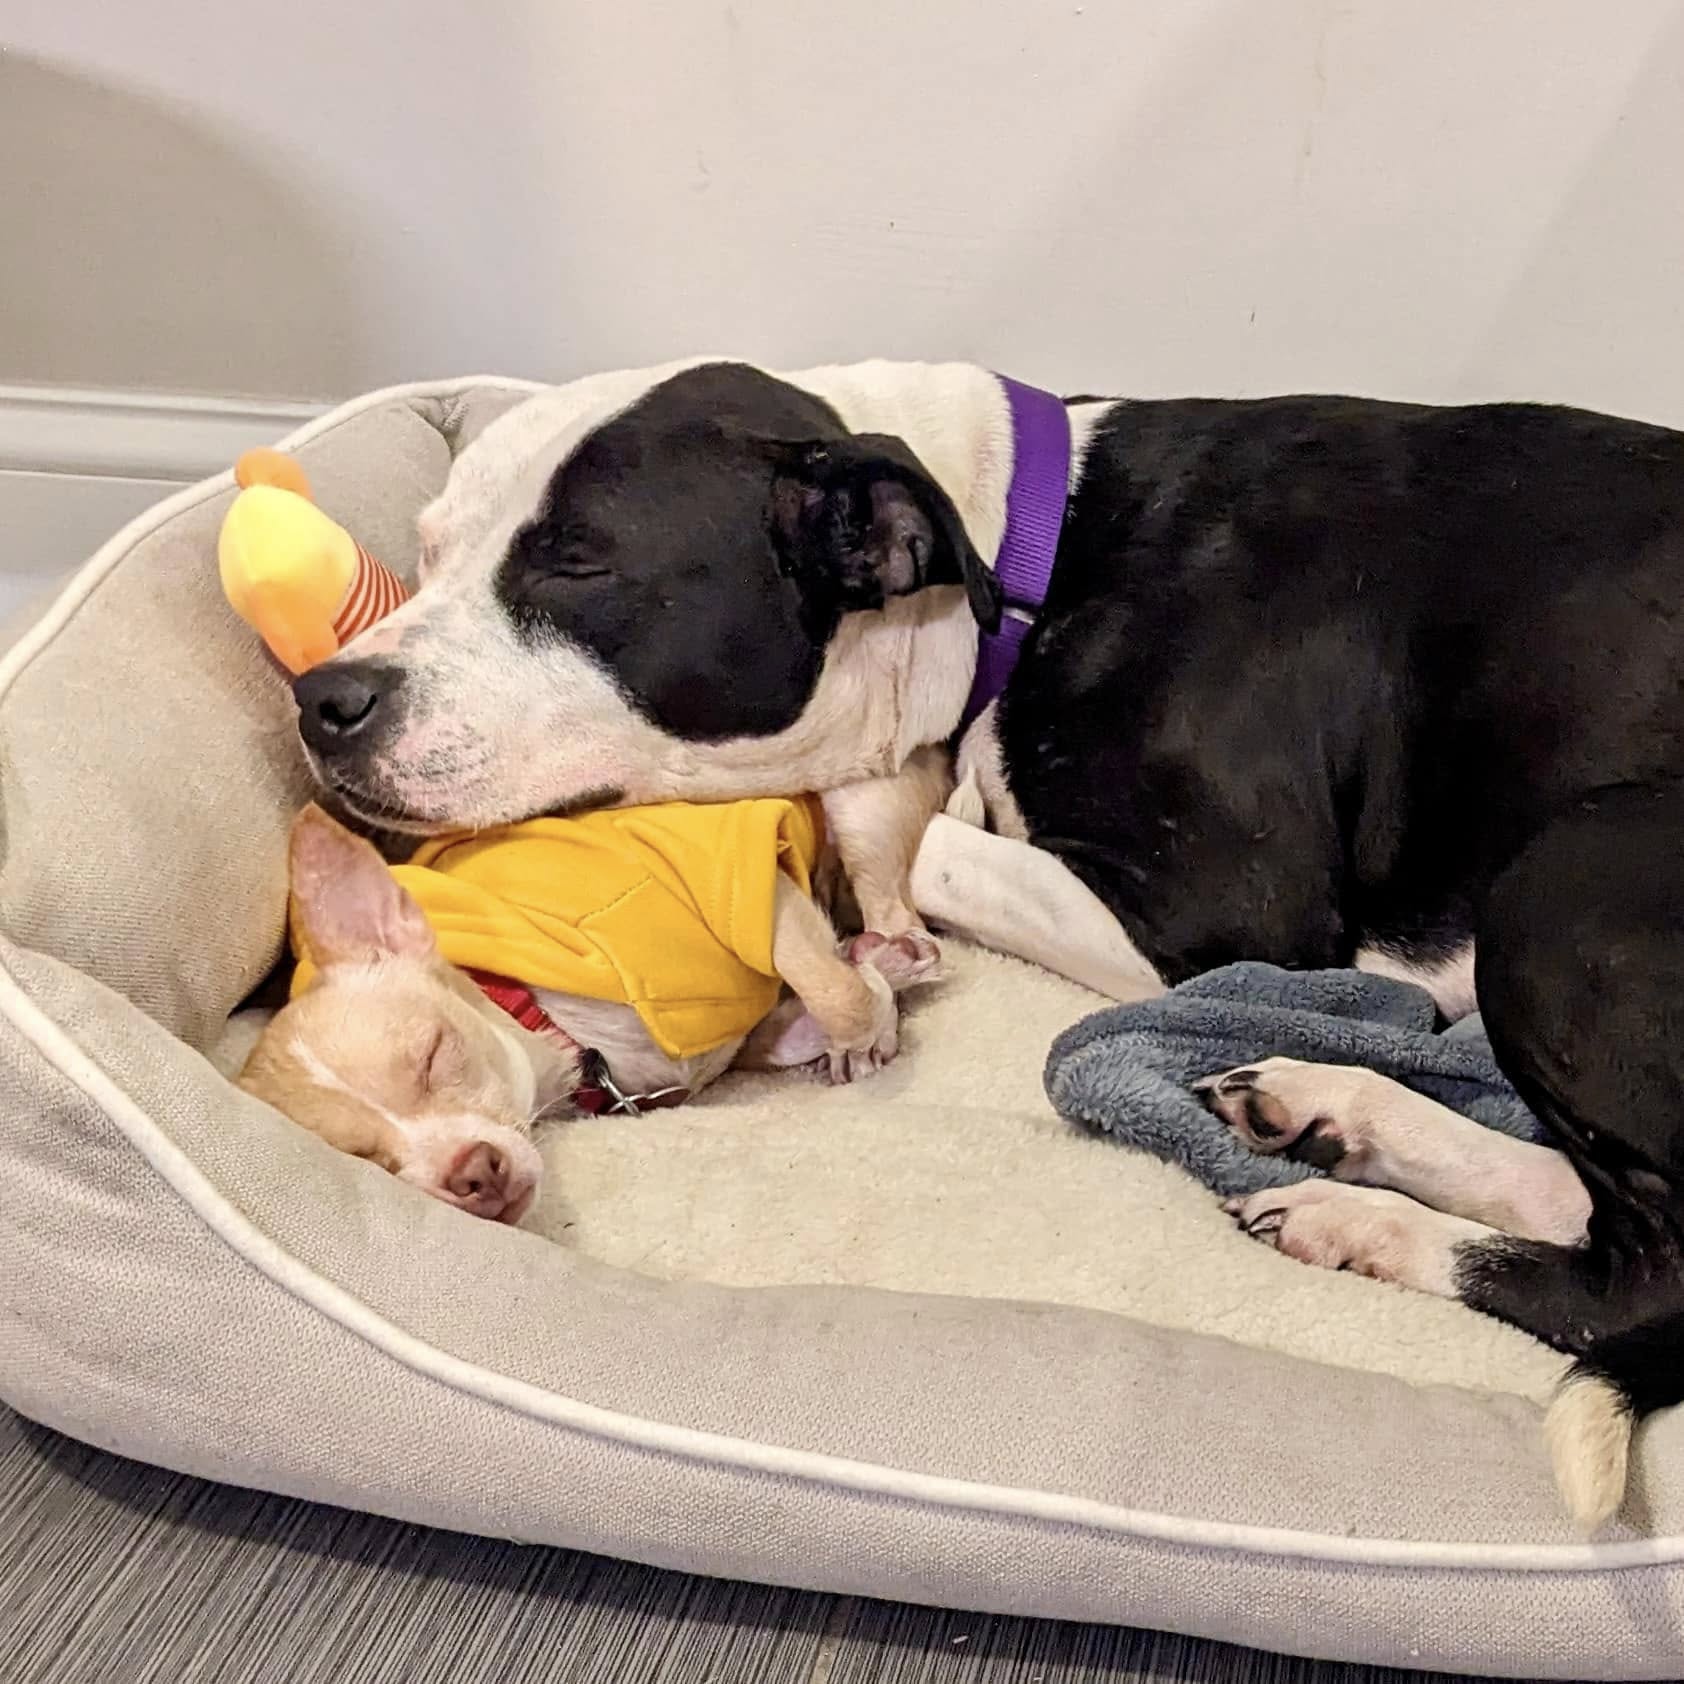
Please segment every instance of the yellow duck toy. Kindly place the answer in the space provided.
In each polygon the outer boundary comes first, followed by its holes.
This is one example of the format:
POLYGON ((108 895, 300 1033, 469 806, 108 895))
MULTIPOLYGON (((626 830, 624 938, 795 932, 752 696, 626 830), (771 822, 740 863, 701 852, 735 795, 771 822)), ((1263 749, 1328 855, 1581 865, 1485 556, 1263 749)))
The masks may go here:
POLYGON ((407 587, 314 503, 306 475, 294 459, 274 449, 256 449, 241 455, 234 472, 240 491, 223 522, 218 539, 219 570, 225 594, 238 615, 259 634, 282 665, 296 675, 332 656, 346 643, 407 600, 407 587))

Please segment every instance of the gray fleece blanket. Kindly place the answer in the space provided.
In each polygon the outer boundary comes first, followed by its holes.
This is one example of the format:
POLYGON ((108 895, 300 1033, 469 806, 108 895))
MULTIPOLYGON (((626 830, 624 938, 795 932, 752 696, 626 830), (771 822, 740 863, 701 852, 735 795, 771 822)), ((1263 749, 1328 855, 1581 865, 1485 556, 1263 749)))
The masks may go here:
POLYGON ((1252 1154, 1190 1091, 1194 1080, 1273 1056, 1366 1067, 1384 1073, 1484 1125, 1527 1140, 1543 1138, 1541 1129, 1498 1069, 1477 1015, 1437 1033, 1433 1000, 1411 984, 1349 970, 1292 972, 1259 963, 1238 963, 1207 973, 1152 1001, 1106 1009, 1079 1022, 1055 1040, 1044 1071, 1047 1094, 1059 1114, 1180 1165, 1225 1197, 1292 1183, 1321 1172, 1285 1158, 1252 1154))

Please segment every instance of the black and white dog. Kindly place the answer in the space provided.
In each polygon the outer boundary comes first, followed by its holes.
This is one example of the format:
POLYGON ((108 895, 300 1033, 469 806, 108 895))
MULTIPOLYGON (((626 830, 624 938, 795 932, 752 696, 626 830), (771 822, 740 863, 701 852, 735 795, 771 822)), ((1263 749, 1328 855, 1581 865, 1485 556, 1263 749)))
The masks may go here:
POLYGON ((821 791, 868 925, 893 933, 926 918, 1128 998, 1241 956, 1306 967, 1353 964, 1422 981, 1452 1017, 1480 1004, 1501 1063, 1560 1149, 1517 1145, 1366 1073, 1273 1060, 1211 1079, 1207 1098, 1254 1148, 1311 1155, 1333 1178, 1260 1196, 1238 1210, 1247 1230, 1294 1255, 1463 1299, 1580 1357, 1551 1417, 1558 1472, 1575 1513, 1605 1519, 1623 1490, 1631 1421, 1684 1393, 1684 434, 1533 404, 1444 409, 1321 396, 1247 401, 1067 401, 1068 465, 1056 566, 1008 683, 963 736, 951 810, 927 823, 943 786, 928 771, 956 731, 978 661, 978 625, 994 627, 1018 437, 1003 383, 982 368, 874 363, 779 376, 734 362, 705 361, 587 379, 534 397, 488 429, 423 516, 424 586, 410 605, 296 686, 304 739, 322 782, 369 821, 423 830, 605 803, 821 791))

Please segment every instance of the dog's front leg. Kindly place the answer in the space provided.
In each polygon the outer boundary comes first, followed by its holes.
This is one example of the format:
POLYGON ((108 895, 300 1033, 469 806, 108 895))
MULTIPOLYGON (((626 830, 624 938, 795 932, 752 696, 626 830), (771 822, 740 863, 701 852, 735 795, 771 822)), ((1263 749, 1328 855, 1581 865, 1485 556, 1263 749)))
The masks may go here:
POLYGON ((925 935, 923 922, 913 905, 910 874, 926 825, 943 807, 953 786, 950 758, 941 746, 929 745, 914 751, 896 774, 827 791, 821 797, 828 826, 860 913, 864 930, 888 936, 925 935))
POLYGON ((1591 1197, 1569 1159, 1559 1151, 1490 1129, 1383 1074, 1357 1066, 1319 1064, 1276 1055, 1193 1084, 1208 1109, 1223 1119, 1247 1148, 1262 1155, 1279 1154, 1320 1167, 1335 1181, 1393 1189, 1437 1210, 1483 1224, 1504 1234, 1568 1246, 1585 1242, 1591 1197))
POLYGON ((774 1068, 822 1062, 832 1081, 845 1082, 877 1070, 898 1051, 898 990, 925 979, 937 963, 933 944, 917 945, 909 934, 890 939, 873 932, 856 937, 839 953, 834 930, 825 914, 787 878, 779 877, 775 910, 773 957, 779 973, 797 999, 778 1008, 749 1039, 737 1061, 742 1068, 774 1068))

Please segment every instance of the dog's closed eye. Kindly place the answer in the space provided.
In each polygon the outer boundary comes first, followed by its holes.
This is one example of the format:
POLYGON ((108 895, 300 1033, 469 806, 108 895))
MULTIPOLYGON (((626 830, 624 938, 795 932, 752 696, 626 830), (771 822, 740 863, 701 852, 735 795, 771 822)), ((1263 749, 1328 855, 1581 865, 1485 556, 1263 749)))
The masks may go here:
POLYGON ((435 1092, 460 1080, 464 1074, 465 1052, 459 1036, 447 1024, 441 1023, 435 1026, 422 1047, 419 1063, 420 1088, 423 1093, 435 1092))
POLYGON ((543 579, 582 579, 608 577, 611 570, 598 555, 583 547, 570 534, 539 523, 518 534, 515 547, 521 561, 532 573, 543 579))
POLYGON ((576 580, 610 577, 611 569, 587 556, 575 552, 561 554, 553 558, 546 558, 540 565, 545 578, 576 580))

